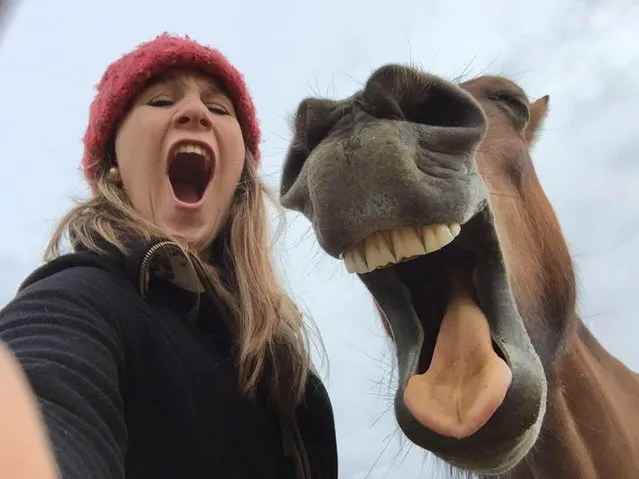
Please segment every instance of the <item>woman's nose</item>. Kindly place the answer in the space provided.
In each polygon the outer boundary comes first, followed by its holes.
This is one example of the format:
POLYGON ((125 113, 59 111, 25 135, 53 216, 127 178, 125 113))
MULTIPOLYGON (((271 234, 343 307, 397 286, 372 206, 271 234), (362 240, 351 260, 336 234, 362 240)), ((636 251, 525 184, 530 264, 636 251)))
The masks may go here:
POLYGON ((185 128, 204 129, 208 130, 212 128, 212 122, 210 118, 210 114, 208 108, 201 101, 191 101, 177 112, 174 118, 174 123, 176 127, 185 128))

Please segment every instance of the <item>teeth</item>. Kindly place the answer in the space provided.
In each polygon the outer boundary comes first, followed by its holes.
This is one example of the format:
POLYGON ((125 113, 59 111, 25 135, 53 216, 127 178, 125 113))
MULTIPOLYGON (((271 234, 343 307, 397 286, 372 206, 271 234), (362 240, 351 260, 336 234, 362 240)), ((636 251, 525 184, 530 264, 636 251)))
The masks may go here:
POLYGON ((440 249, 452 242, 462 229, 459 224, 444 225, 444 224, 415 227, 406 227, 398 228, 388 231, 374 232, 344 253, 344 262, 348 273, 362 274, 393 264, 431 253, 440 249))
POLYGON ((175 156, 180 153, 194 153, 202 156, 209 159, 209 155, 207 150, 200 146, 195 144, 182 144, 177 148, 175 152, 175 156))

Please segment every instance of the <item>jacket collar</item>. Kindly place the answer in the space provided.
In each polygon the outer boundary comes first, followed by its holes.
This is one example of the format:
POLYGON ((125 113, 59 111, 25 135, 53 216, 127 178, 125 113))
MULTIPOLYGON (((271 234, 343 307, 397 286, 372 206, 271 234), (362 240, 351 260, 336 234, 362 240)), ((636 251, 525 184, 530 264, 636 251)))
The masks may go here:
POLYGON ((124 240, 126 255, 114 246, 101 238, 94 238, 95 243, 105 252, 97 256, 87 248, 79 245, 74 253, 61 256, 40 267, 25 279, 19 288, 21 289, 38 280, 55 272, 77 264, 93 263, 97 262, 106 269, 110 269, 114 267, 122 272, 132 283, 143 299, 148 298, 154 277, 168 282, 193 295, 193 305, 188 315, 190 320, 195 320, 199 309, 200 295, 206 291, 206 282, 201 270, 193 259, 186 256, 176 243, 167 240, 157 239, 146 240, 132 237, 124 240))

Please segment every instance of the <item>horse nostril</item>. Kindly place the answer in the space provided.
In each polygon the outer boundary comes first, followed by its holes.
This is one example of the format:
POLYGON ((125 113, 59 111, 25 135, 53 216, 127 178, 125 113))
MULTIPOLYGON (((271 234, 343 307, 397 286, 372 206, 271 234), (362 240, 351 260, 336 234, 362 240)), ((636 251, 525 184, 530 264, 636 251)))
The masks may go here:
POLYGON ((423 100, 415 102, 411 112, 408 115, 412 120, 425 125, 445 127, 482 127, 484 122, 483 116, 476 106, 474 105, 474 101, 466 97, 463 93, 438 85, 436 85, 427 92, 423 100))
POLYGON ((399 65, 387 65, 377 70, 368 81, 364 90, 364 96, 374 108, 369 109, 376 117, 401 120, 420 125, 419 130, 429 137, 429 147, 451 153, 474 148, 482 139, 486 129, 486 122, 482 109, 474 98, 458 86, 436 76, 411 68, 399 65))
POLYGON ((376 118, 394 120, 406 120, 404 113, 401 106, 391 92, 386 89, 382 83, 372 81, 367 84, 362 96, 361 104, 361 108, 376 118))
POLYGON ((428 145, 430 149, 451 153, 465 152, 474 149, 482 139, 486 132, 486 121, 483 111, 476 100, 459 87, 438 78, 434 78, 429 89, 425 91, 421 100, 417 97, 407 103, 406 117, 411 121, 424 126, 429 136, 428 145))

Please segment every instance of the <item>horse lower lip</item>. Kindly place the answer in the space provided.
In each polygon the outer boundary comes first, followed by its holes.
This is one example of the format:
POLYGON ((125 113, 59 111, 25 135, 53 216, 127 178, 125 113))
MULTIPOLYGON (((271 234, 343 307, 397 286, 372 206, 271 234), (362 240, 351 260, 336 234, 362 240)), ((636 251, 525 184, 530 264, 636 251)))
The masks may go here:
MULTIPOLYGON (((412 307, 423 331, 423 338, 418 365, 414 373, 423 373, 430 367, 440 327, 447 307, 451 298, 452 282, 457 281, 472 282, 474 271, 475 263, 472 253, 464 249, 456 248, 455 241, 440 251, 412 260, 400 265, 394 265, 397 269, 397 278, 410 293, 412 307)), ((476 290, 472 284, 469 288, 473 290, 476 303, 476 290)))
MULTIPOLYGON (((401 374, 409 375, 424 373, 430 367, 439 331, 451 293, 450 282, 462 275, 472 283, 474 301, 487 317, 490 313, 482 306, 481 291, 477 284, 477 269, 481 259, 467 247, 460 248, 456 241, 436 252, 359 276, 369 288, 378 302, 384 302, 386 295, 396 288, 401 288, 405 293, 404 306, 398 306, 395 310, 385 311, 396 340, 403 331, 408 331, 412 329, 406 322, 411 315, 414 319, 415 326, 421 329, 421 341, 418 345, 415 341, 417 337, 413 332, 412 340, 404 338, 399 340, 411 342, 414 352, 418 357, 416 362, 401 374), (401 320, 398 312, 401 308, 405 311, 401 320), (389 288, 389 282, 393 282, 397 285, 389 288), (372 284, 377 287, 371 289, 372 284), (395 314, 394 318, 388 317, 395 314), (380 287, 383 282, 385 286, 380 287)), ((508 359, 498 342, 493 341, 493 350, 510 365, 508 359)), ((484 295, 493 287, 488 284, 483 284, 484 295)))
MULTIPOLYGON (((449 285, 443 317, 438 323, 438 330, 434 338, 435 346, 433 351, 429 351, 429 366, 418 368, 418 373, 411 377, 404 393, 404 402, 416 419, 426 427, 446 437, 462 438, 471 436, 484 426, 503 402, 512 378, 509 368, 495 350, 486 316, 473 298, 476 294, 472 280, 472 270, 467 268, 453 268, 447 272, 449 285)), ((422 357, 430 338, 425 333, 422 357)), ((419 320, 424 324, 424 319, 420 315, 419 320)))

